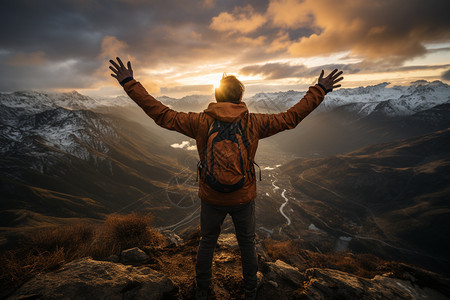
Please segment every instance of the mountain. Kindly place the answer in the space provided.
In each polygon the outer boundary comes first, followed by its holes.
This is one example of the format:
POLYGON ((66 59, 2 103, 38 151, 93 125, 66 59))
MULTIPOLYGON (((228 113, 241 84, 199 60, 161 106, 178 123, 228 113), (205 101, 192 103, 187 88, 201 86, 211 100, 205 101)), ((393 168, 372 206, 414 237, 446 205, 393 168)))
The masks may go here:
MULTIPOLYGON (((76 93, 50 94, 35 92, 18 92, 7 94, 0 94, 0 149, 1 155, 0 173, 1 209, 0 226, 5 229, 30 227, 47 224, 58 224, 82 218, 102 219, 106 213, 131 211, 144 207, 156 207, 162 211, 157 217, 169 220, 176 216, 170 211, 165 188, 170 179, 180 171, 180 166, 187 158, 185 153, 173 148, 165 141, 165 137, 136 122, 129 120, 132 116, 124 116, 110 109, 103 111, 105 106, 103 102, 76 93)), ((122 111, 131 109, 119 104, 116 110, 122 111)))
MULTIPOLYGON (((339 89, 328 94, 319 107, 312 113, 294 130, 282 133, 270 138, 269 142, 284 151, 305 157, 341 154, 373 144, 408 138, 446 128, 450 125, 448 110, 450 105, 450 86, 439 81, 428 82, 420 79, 409 86, 396 86, 390 87, 388 82, 366 87, 339 89), (296 136, 295 140, 288 136, 296 136)), ((250 111, 260 113, 276 113, 287 110, 300 100, 304 95, 306 91, 295 91, 291 90, 286 92, 266 93, 259 93, 244 99, 250 111)), ((175 109, 183 111, 203 111, 212 100, 211 96, 192 95, 178 99, 162 96, 157 99, 175 109)))
POLYGON ((289 174, 294 188, 292 194, 299 209, 318 227, 325 232, 347 237, 348 248, 357 251, 369 251, 381 256, 388 255, 390 259, 407 259, 450 274, 447 263, 450 258, 447 250, 450 245, 446 236, 450 226, 450 212, 448 208, 450 197, 450 128, 413 138, 369 146, 347 154, 315 159, 297 159, 281 167, 283 171, 289 174))
MULTIPOLYGON (((449 127, 449 103, 441 97, 448 86, 441 83, 420 83, 407 87, 387 88, 386 84, 370 87, 337 91, 327 95, 326 102, 336 95, 342 98, 331 102, 337 105, 317 109, 295 129, 261 141, 256 160, 261 165, 263 181, 258 182, 257 235, 282 240, 296 240, 304 249, 321 252, 351 250, 363 252, 369 250, 393 259, 417 258, 411 250, 420 252, 418 261, 423 265, 436 265, 435 257, 446 257, 436 244, 445 228, 443 201, 448 195, 445 186, 448 154, 439 150, 439 145, 447 146, 445 129, 449 127), (399 99, 409 90, 409 95, 422 95, 433 104, 421 105, 421 97, 403 97, 412 113, 397 115, 386 114, 387 109, 359 110, 351 108, 359 105, 356 101, 384 103, 390 99, 399 99), (371 150, 390 146, 384 142, 393 143, 391 148, 410 143, 413 147, 398 147, 406 151, 389 158, 393 150, 381 153, 371 150), (379 156, 389 162, 412 156, 416 159, 403 166, 384 166, 384 161, 371 162, 379 156), (437 216, 436 221, 413 204, 423 198, 427 201, 426 211, 437 216), (400 218, 394 211, 399 207, 413 214, 414 218, 400 218), (365 155, 350 154, 340 155, 373 144, 365 155), (414 237, 422 228, 427 245, 419 245, 414 237), (386 229, 397 217, 401 226, 390 231, 386 229), (420 135, 431 137, 422 141, 402 140, 420 135), (291 161, 295 158, 317 156, 323 159, 291 161), (370 186, 372 178, 366 174, 372 174, 381 187, 370 186), (392 186, 406 189, 403 194, 396 193, 392 186), (298 174, 319 176, 313 180, 306 176, 297 179, 298 174), (395 195, 398 206, 387 205, 395 195), (428 255, 432 263, 425 261, 423 254, 428 255), (419 160, 420 154, 430 162, 419 160), (303 170, 302 165, 307 165, 310 171, 303 170), (333 191, 330 196, 323 187, 333 191), (347 177, 356 172, 357 178, 347 177)), ((182 234, 190 232, 198 226, 199 206, 195 168, 198 159, 196 151, 190 150, 196 141, 159 127, 128 98, 94 99, 74 92, 59 94, 32 92, 0 93, 0 143, 1 147, 0 182, 0 224, 3 239, 14 240, 14 233, 23 229, 89 219, 100 220, 110 213, 137 211, 153 213, 155 226, 182 234)), ((176 100, 172 105, 169 98, 158 98, 167 104, 180 107, 206 106, 210 98, 194 96, 176 100)), ((280 105, 271 111, 282 110, 282 100, 288 96, 294 99, 299 92, 277 93, 280 105)), ((223 229, 226 234, 233 231, 232 220, 226 218, 223 229)), ((249 102, 250 111, 256 111, 255 103, 249 102)))
POLYGON ((450 104, 449 100, 450 90, 449 86, 440 82, 433 82, 424 84, 416 84, 409 87, 402 87, 386 88, 386 84, 362 88, 338 90, 329 94, 318 108, 305 119, 293 130, 279 134, 270 139, 283 150, 305 157, 323 156, 341 154, 374 144, 408 138, 429 133, 450 127, 450 104), (296 138, 287 138, 292 135, 296 138))
MULTIPOLYGON (((345 107, 345 110, 351 111, 360 118, 375 114, 379 114, 387 116, 401 116, 410 115, 450 101, 450 86, 439 81, 428 82, 423 80, 414 82, 409 86, 401 86, 387 87, 391 83, 386 82, 372 86, 353 88, 339 89, 328 94, 323 102, 316 111, 323 112, 332 110, 338 107, 345 107)), ((275 112, 284 111, 290 108, 304 96, 305 92, 291 91, 286 92, 268 93, 259 93, 249 98, 244 99, 249 106, 260 112, 275 112)))

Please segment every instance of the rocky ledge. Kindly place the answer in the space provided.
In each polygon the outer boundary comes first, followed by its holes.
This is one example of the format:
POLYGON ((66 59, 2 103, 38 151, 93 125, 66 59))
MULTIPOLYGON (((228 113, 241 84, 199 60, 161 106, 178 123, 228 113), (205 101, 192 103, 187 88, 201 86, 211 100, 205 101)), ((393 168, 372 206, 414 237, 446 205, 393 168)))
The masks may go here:
MULTIPOLYGON (((123 251, 120 256, 111 257, 104 261, 95 260, 89 257, 73 261, 64 265, 58 270, 44 274, 39 274, 24 284, 7 299, 192 299, 194 290, 193 283, 196 247, 196 243, 187 241, 178 245, 173 244, 164 248, 134 248, 123 251)), ((280 260, 271 261, 260 245, 258 245, 260 261, 259 281, 257 299, 305 299, 309 300, 318 299, 431 299, 435 300, 450 299, 450 280, 440 275, 408 265, 400 264, 396 274, 390 273, 375 276, 369 279, 333 269, 319 268, 309 268, 301 270, 280 260)), ((213 263, 212 299, 239 299, 243 291, 240 282, 242 271, 239 251, 233 234, 220 237, 213 263)))

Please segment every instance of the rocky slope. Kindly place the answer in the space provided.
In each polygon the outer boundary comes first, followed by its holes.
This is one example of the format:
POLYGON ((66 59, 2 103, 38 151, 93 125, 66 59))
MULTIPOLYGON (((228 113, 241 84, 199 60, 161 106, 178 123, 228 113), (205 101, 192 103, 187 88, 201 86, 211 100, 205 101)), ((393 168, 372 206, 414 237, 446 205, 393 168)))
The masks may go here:
MULTIPOLYGON (((144 248, 145 252, 137 248, 123 251, 119 257, 111 257, 104 261, 82 258, 66 264, 59 269, 49 273, 40 274, 28 281, 6 299, 90 299, 94 298, 99 299, 193 299, 194 293, 193 279, 197 238, 193 237, 177 245, 172 243, 162 248, 144 248)), ((385 262, 379 266, 378 274, 370 278, 365 278, 346 272, 331 268, 315 268, 291 265, 281 260, 274 260, 269 257, 263 244, 258 244, 260 263, 258 275, 258 288, 257 299, 388 299, 450 299, 449 280, 437 274, 403 264, 385 262)), ((211 289, 211 299, 239 299, 243 293, 241 282, 241 262, 234 235, 221 235, 213 263, 213 279, 211 289)))

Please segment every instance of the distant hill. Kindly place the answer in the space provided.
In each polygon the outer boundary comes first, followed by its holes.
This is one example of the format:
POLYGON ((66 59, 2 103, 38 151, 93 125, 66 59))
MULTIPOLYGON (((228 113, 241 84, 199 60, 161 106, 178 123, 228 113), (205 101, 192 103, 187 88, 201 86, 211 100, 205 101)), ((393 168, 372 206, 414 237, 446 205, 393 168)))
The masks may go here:
MULTIPOLYGON (((448 128, 418 137, 370 146, 347 154, 315 159, 296 159, 281 168, 291 176, 291 181, 296 191, 312 199, 309 208, 326 220, 337 220, 335 226, 357 239, 360 234, 358 226, 375 228, 372 236, 401 248, 409 249, 425 256, 436 257, 449 261, 450 257, 447 250, 450 244, 446 237, 450 227, 450 212, 449 208, 450 192, 450 128, 448 128)), ((358 249, 357 242, 355 244, 349 248, 358 249)))

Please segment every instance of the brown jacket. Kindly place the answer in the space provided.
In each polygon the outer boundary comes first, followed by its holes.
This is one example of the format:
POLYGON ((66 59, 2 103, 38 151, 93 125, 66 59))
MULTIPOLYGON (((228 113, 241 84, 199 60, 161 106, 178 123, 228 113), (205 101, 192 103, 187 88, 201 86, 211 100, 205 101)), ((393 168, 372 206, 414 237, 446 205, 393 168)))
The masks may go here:
MULTIPOLYGON (((207 109, 200 113, 188 113, 175 111, 164 105, 149 94, 141 84, 134 79, 124 84, 124 89, 131 98, 161 127, 179 132, 196 140, 197 147, 200 160, 204 161, 204 150, 209 129, 215 118, 225 122, 234 122, 241 120, 242 125, 247 131, 247 135, 250 143, 249 154, 253 162, 256 152, 259 139, 265 138, 287 129, 292 129, 321 103, 325 95, 324 91, 317 85, 311 86, 305 96, 296 104, 285 112, 270 114, 250 113, 244 102, 236 104, 226 102, 210 103, 207 109)), ((199 181, 199 197, 203 201, 218 205, 234 205, 248 203, 256 198, 256 183, 255 176, 248 176, 243 187, 236 191, 229 193, 221 193, 212 189, 201 177, 199 181)))

